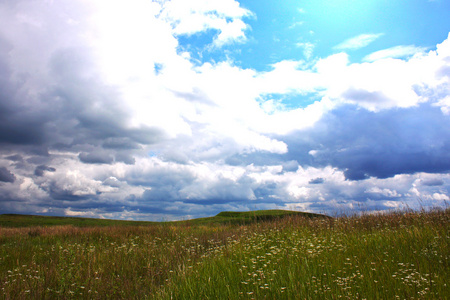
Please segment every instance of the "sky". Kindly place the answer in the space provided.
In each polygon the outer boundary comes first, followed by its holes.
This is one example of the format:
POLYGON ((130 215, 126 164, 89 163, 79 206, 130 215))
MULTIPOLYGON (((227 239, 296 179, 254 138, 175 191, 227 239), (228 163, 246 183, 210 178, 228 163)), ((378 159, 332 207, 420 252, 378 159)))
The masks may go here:
POLYGON ((412 208, 448 207, 450 190, 450 5, 447 0, 345 0, 286 1, 265 0, 132 0, 128 1, 94 0, 0 0, 0 213, 9 213, 161 221, 212 216, 222 211, 242 211, 268 209, 285 209, 333 215, 412 208))

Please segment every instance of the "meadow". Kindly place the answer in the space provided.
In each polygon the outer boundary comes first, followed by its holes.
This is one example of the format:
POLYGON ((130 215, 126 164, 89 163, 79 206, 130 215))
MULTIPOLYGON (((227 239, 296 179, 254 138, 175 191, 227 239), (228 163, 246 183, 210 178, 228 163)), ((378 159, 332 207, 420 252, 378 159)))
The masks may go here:
POLYGON ((156 223, 142 222, 101 221, 60 218, 0 215, 0 294, 2 299, 449 299, 450 222, 450 208, 424 211, 402 211, 373 215, 349 216, 336 218, 284 211, 268 211, 245 213, 222 213, 215 217, 189 221, 156 223))

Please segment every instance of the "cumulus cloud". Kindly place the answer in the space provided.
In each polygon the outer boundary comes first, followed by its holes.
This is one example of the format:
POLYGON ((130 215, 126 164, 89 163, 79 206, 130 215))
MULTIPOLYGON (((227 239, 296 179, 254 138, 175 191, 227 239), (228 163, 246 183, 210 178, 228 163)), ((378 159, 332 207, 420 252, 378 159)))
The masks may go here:
POLYGON ((0 167, 0 181, 5 182, 13 183, 16 179, 13 173, 12 173, 5 167, 0 167))
POLYGON ((343 106, 325 115, 315 127, 292 134, 286 142, 291 150, 288 155, 303 164, 333 165, 344 170, 347 179, 356 180, 366 179, 370 177, 387 178, 397 174, 422 172, 437 173, 447 172, 450 168, 448 152, 450 144, 445 142, 450 136, 450 132, 445 125, 448 121, 447 117, 441 113, 439 109, 426 105, 418 107, 400 110, 389 110, 377 113, 359 110, 353 106, 343 106), (315 149, 312 155, 305 156, 311 149, 315 149), (435 128, 431 132, 428 128, 435 128))
POLYGON ((250 11, 241 7, 237 1, 231 0, 220 1, 216 0, 214 1, 198 0, 192 1, 172 0, 164 2, 162 12, 162 17, 170 23, 173 29, 174 35, 189 35, 210 30, 216 30, 219 32, 214 38, 213 45, 220 47, 229 43, 246 41, 245 31, 249 26, 243 22, 242 19, 253 15, 250 11))
POLYGON ((378 194, 388 198, 397 198, 403 196, 396 191, 397 190, 391 190, 386 188, 382 189, 381 189, 378 187, 373 187, 367 190, 366 189, 366 193, 373 194, 377 195, 378 194))
MULTIPOLYGON (((356 207, 362 203, 371 209, 386 209, 401 201, 411 202, 421 198, 431 203, 448 199, 450 151, 448 121, 448 96, 450 89, 450 40, 446 39, 433 50, 404 48, 371 54, 365 63, 350 63, 347 53, 340 53, 308 62, 291 60, 278 61, 265 72, 242 68, 231 60, 203 62, 193 58, 188 46, 179 44, 182 38, 204 35, 209 51, 215 51, 233 43, 245 41, 249 28, 245 21, 254 15, 235 1, 137 1, 126 3, 103 1, 84 2, 62 1, 53 2, 25 1, 0 3, 0 169, 2 212, 15 212, 161 220, 205 216, 224 210, 291 208, 320 212, 356 207), (307 100, 300 105, 289 106, 283 101, 297 97, 307 100)), ((382 35, 366 35, 349 40, 339 50, 349 50, 364 46, 382 35)), ((313 45, 301 44, 307 57, 312 55, 313 45)))

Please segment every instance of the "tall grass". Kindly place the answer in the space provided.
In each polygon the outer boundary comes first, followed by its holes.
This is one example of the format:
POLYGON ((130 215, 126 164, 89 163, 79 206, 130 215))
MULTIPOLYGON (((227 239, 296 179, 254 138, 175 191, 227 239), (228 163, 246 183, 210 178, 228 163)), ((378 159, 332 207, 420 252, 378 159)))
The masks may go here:
POLYGON ((440 210, 343 217, 335 219, 312 219, 296 216, 245 225, 201 224, 192 225, 188 223, 140 226, 85 227, 63 226, 18 228, 0 228, 0 296, 6 299, 217 299, 448 299, 450 289, 448 285, 450 250, 450 209, 440 210))
POLYGON ((431 212, 410 213, 394 213, 386 215, 367 215, 360 217, 346 217, 335 220, 287 218, 277 222, 246 227, 246 232, 237 243, 229 243, 219 255, 207 257, 200 265, 187 275, 182 274, 171 279, 171 283, 163 287, 162 292, 157 298, 172 299, 330 299, 446 299, 450 296, 450 289, 448 285, 450 251, 449 210, 443 211, 436 210, 431 212))
POLYGON ((13 236, 10 229, 2 229, 2 236, 0 240, 0 291, 4 297, 12 299, 41 298, 94 298, 98 299, 113 298, 144 298, 156 292, 173 273, 183 272, 190 265, 198 261, 203 253, 223 244, 230 235, 239 230, 239 228, 229 229, 224 226, 219 228, 215 227, 204 228, 164 226, 134 227, 80 228, 69 226, 58 227, 13 229, 13 236))

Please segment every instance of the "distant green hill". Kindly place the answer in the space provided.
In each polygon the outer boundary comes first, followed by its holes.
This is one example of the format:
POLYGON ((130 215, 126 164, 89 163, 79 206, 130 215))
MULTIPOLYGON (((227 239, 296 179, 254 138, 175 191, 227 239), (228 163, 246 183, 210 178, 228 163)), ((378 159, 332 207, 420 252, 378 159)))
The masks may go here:
POLYGON ((70 225, 78 227, 101 226, 134 226, 163 225, 168 224, 177 225, 190 224, 188 225, 228 224, 247 224, 262 221, 268 221, 282 218, 288 216, 302 216, 308 218, 331 218, 325 215, 301 212, 282 210, 260 210, 258 211, 234 212, 230 211, 222 212, 212 217, 200 218, 182 221, 164 222, 134 221, 117 220, 88 218, 70 217, 39 216, 35 215, 6 214, 0 215, 0 227, 20 227, 70 225))
POLYGON ((332 218, 326 215, 310 213, 293 211, 283 210, 258 210, 256 211, 237 212, 229 211, 222 212, 212 217, 194 219, 186 221, 178 221, 181 222, 185 222, 193 224, 247 224, 255 222, 264 221, 268 221, 282 218, 290 216, 299 216, 309 218, 332 218))

